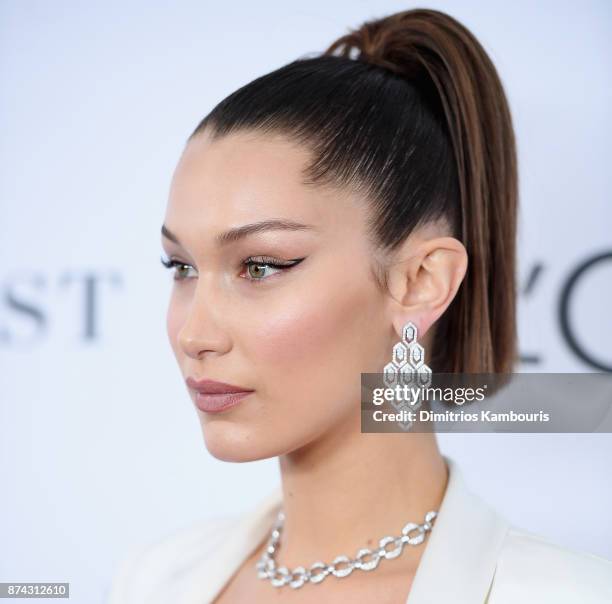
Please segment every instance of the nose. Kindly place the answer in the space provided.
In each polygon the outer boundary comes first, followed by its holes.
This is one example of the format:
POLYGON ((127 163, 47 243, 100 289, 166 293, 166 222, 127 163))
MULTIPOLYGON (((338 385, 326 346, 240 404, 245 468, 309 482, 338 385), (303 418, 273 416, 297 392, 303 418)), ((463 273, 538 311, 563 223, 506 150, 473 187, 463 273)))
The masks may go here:
POLYGON ((220 302, 215 300, 209 288, 206 292, 201 286, 204 282, 200 282, 191 303, 189 311, 177 337, 180 348, 189 356, 195 359, 200 359, 205 352, 213 352, 221 354, 228 351, 229 346, 229 339, 219 320, 223 314, 222 310, 224 307, 220 302))

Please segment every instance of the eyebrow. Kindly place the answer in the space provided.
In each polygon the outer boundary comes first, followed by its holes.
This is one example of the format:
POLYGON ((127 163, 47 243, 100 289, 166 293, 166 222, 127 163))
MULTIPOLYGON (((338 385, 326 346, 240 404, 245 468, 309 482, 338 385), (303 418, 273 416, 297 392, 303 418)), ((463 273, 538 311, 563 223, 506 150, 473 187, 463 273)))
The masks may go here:
MULTIPOLYGON (((218 234, 215 238, 216 243, 220 246, 240 240, 252 234, 273 230, 288 230, 292 231, 303 230, 314 230, 314 226, 288 220, 280 219, 270 219, 244 225, 230 229, 222 233, 218 234)), ((181 245, 177 237, 164 225, 161 226, 161 234, 168 239, 176 244, 181 245)))

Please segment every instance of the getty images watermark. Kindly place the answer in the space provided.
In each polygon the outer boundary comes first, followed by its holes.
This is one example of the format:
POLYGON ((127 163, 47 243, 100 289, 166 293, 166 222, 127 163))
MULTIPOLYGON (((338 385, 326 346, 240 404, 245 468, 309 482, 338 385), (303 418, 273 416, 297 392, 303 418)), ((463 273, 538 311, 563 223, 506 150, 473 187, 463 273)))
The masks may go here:
POLYGON ((612 432, 612 373, 591 373, 549 374, 538 373, 492 374, 469 374, 433 373, 422 383, 386 385, 384 374, 362 374, 361 432, 540 432, 544 433, 575 432, 612 432))

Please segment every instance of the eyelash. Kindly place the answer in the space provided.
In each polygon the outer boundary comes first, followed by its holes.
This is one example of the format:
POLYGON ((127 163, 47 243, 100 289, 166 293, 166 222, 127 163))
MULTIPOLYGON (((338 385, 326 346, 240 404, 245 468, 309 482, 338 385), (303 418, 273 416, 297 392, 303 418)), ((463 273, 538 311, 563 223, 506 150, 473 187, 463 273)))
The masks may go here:
MULTIPOLYGON (((241 264, 247 268, 252 265, 264 266, 286 270, 300 263, 305 258, 292 259, 286 263, 282 263, 277 259, 267 256, 252 256, 243 260, 241 264)), ((180 267, 191 266, 186 263, 181 262, 175 259, 171 259, 165 260, 162 256, 161 261, 162 265, 169 269, 176 267, 180 267)), ((269 277, 258 278, 246 277, 245 279, 252 282, 260 282, 265 280, 269 277)), ((177 272, 175 270, 173 279, 176 281, 182 281, 186 278, 178 277, 177 272)))

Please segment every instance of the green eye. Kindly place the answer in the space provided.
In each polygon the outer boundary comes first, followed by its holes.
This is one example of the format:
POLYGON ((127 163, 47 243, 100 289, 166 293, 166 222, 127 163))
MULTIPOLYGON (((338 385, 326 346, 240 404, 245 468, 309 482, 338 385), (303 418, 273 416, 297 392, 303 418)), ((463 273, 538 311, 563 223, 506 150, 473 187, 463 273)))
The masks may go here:
POLYGON ((174 260, 164 260, 162 257, 161 261, 164 266, 169 269, 173 268, 177 269, 174 272, 173 279, 177 281, 181 281, 187 279, 182 275, 181 271, 191 268, 191 266, 173 259, 174 260))
POLYGON ((244 262, 247 268, 247 275, 245 278, 250 281, 262 281, 271 275, 288 269, 302 261, 304 258, 289 260, 291 261, 284 261, 265 256, 247 258, 244 262), (266 269, 272 269, 272 273, 266 269))
POLYGON ((247 271, 250 279, 256 280, 260 280, 266 277, 270 275, 265 273, 267 268, 278 268, 278 270, 282 270, 283 267, 266 263, 253 262, 247 264, 247 271))
MULTIPOLYGON (((250 281, 264 281, 270 274, 269 268, 273 270, 272 274, 288 269, 302 261, 304 258, 295 259, 285 262, 273 258, 263 257, 252 257, 245 260, 243 263, 247 268, 247 275, 245 278, 250 281)), ((192 269, 191 265, 179 261, 175 259, 166 260, 161 257, 161 263, 168 269, 175 268, 173 279, 176 281, 182 281, 189 278, 185 273, 192 269)))

